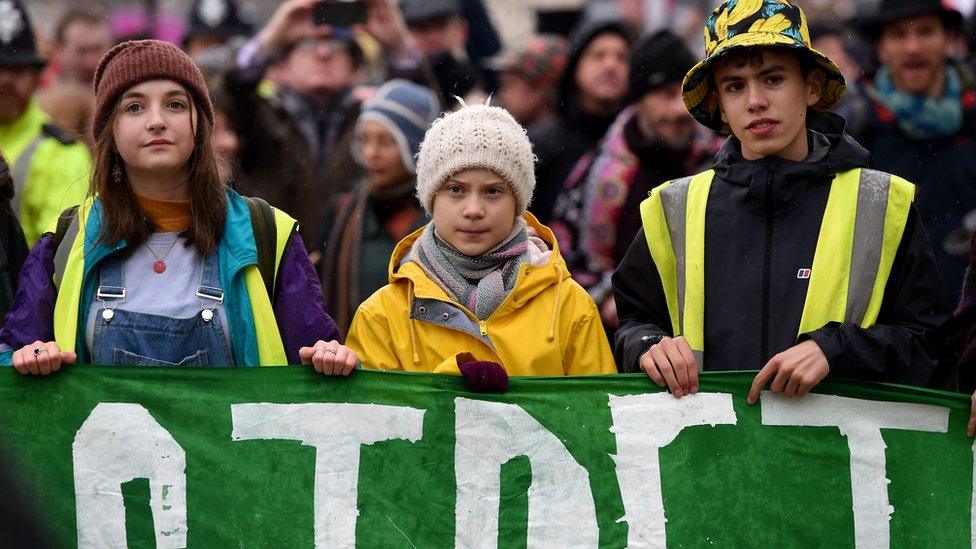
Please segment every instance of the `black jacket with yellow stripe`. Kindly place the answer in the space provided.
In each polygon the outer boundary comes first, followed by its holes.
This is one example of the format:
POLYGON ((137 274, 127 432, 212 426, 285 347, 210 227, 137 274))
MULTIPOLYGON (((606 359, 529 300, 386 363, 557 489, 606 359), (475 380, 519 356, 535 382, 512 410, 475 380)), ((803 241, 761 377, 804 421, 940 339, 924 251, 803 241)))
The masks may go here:
MULTIPOLYGON (((704 345, 706 351, 705 370, 760 370, 771 357, 808 338, 816 341, 828 359, 833 376, 925 386, 942 385, 944 374, 936 365, 940 347, 935 331, 949 317, 949 309, 927 236, 913 205, 886 288, 877 323, 867 329, 848 323, 831 323, 813 332, 798 334, 809 279, 804 274, 811 268, 832 178, 839 172, 867 166, 868 152, 845 133, 843 118, 832 114, 811 114, 808 127, 810 154, 804 163, 771 157, 750 161, 742 157, 738 140, 731 136, 716 157, 706 213, 705 236, 705 278, 704 345)), ((641 230, 613 275, 613 286, 620 323, 615 342, 615 355, 620 371, 638 371, 639 357, 663 336, 673 335, 661 280, 641 230)))

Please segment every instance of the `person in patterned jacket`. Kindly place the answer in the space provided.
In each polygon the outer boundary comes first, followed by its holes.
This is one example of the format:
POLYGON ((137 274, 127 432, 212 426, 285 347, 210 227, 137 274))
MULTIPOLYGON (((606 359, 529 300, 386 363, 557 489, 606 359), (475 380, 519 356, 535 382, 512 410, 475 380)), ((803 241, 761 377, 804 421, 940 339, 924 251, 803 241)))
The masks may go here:
POLYGON ((611 275, 642 225, 638 206, 652 188, 661 182, 693 174, 708 164, 723 142, 718 134, 696 123, 685 108, 681 94, 681 83, 685 73, 696 63, 693 54, 678 36, 666 29, 643 38, 632 56, 629 80, 629 104, 613 123, 595 154, 585 156, 578 164, 557 202, 552 227, 558 239, 574 278, 587 290, 599 306, 604 324, 610 332, 617 324, 616 308, 612 293, 611 275))

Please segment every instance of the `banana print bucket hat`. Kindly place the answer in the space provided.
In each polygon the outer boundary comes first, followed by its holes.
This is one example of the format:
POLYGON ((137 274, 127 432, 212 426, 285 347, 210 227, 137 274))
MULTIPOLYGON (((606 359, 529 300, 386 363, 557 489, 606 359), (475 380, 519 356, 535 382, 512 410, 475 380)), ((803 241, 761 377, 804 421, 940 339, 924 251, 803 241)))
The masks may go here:
POLYGON ((846 89, 846 84, 843 76, 836 64, 823 54, 812 48, 805 13, 798 7, 786 0, 726 0, 710 14, 706 21, 704 32, 705 40, 705 58, 691 69, 685 76, 682 87, 684 104, 694 118, 703 125, 719 133, 727 134, 731 132, 721 118, 717 94, 711 76, 712 64, 733 49, 751 47, 786 47, 806 52, 826 76, 825 84, 821 100, 811 108, 818 110, 828 110, 838 104, 846 89))

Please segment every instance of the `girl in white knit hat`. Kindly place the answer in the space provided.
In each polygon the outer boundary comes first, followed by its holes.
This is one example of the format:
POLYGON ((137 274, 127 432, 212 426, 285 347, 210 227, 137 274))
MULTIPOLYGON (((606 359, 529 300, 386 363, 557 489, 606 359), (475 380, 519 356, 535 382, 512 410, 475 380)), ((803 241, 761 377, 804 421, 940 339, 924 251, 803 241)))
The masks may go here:
POLYGON ((358 353, 365 368, 464 374, 472 390, 505 390, 508 375, 559 375, 616 373, 613 359, 596 307, 586 292, 571 279, 550 229, 542 225, 527 211, 535 185, 534 158, 526 132, 505 109, 483 105, 466 106, 437 120, 426 133, 417 161, 417 195, 432 221, 397 244, 389 266, 389 283, 361 305, 352 322, 347 344, 358 353))

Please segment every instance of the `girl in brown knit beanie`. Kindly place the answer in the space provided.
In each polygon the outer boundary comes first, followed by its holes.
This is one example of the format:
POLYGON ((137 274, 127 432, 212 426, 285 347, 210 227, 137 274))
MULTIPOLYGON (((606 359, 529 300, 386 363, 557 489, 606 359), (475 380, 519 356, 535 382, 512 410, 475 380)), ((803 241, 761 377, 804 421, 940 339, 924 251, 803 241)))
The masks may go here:
POLYGON ((14 327, 0 332, 0 361, 7 360, 21 373, 49 374, 67 363, 185 366, 267 365, 304 362, 327 374, 348 374, 358 363, 357 355, 342 345, 333 320, 323 311, 319 283, 291 217, 263 203, 237 195, 221 178, 213 142, 214 110, 201 73, 186 54, 166 42, 146 40, 122 43, 104 55, 95 74, 94 165, 88 199, 62 219, 56 234, 43 237, 33 251, 31 280, 56 281, 57 287, 28 285, 10 313, 14 327))

